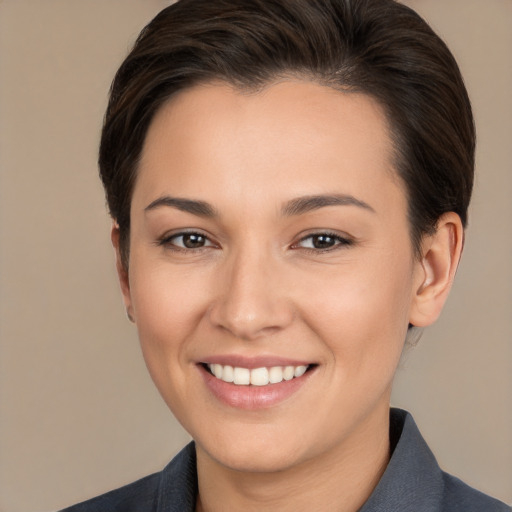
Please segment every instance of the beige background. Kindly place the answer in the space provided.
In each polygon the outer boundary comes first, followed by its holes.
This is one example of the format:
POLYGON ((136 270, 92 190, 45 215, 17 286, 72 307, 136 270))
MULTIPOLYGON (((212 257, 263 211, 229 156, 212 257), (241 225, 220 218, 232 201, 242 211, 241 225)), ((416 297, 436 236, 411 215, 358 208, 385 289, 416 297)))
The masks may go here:
MULTIPOLYGON (((0 363, 0 511, 7 512, 53 510, 108 490, 160 469, 187 439, 158 396, 144 368, 134 329, 125 317, 116 282, 102 192, 96 173, 96 149, 107 89, 114 72, 142 25, 168 3, 161 0, 4 0, 0 2, 0 271, 1 342, 0 363)), ((466 249, 453 294, 439 323, 426 332, 418 347, 409 354, 397 379, 393 403, 411 410, 443 466, 478 488, 512 503, 512 2, 508 0, 409 0, 446 40, 460 62, 474 104, 479 136, 477 182, 466 249)))

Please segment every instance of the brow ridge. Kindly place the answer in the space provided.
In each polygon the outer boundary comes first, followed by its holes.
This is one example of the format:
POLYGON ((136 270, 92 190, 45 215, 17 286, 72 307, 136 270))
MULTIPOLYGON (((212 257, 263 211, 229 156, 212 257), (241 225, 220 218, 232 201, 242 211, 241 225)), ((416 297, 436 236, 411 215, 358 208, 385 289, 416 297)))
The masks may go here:
POLYGON ((285 216, 292 216, 301 215, 322 208, 332 206, 354 206, 368 210, 375 213, 375 210, 367 203, 354 197, 355 196, 344 194, 329 194, 327 195, 314 195, 298 197, 287 202, 282 209, 282 214, 285 216))
POLYGON ((181 211, 204 217, 213 217, 217 216, 217 212, 213 206, 206 202, 201 200, 197 200, 168 196, 167 195, 156 199, 149 204, 145 209, 146 212, 162 207, 169 207, 177 209, 181 211))

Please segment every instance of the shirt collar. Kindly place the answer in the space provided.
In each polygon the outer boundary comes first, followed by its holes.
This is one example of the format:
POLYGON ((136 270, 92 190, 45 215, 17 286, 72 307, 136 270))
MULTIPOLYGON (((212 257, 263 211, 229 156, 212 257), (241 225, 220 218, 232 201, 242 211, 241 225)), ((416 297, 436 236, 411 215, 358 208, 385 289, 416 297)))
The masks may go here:
MULTIPOLYGON (((417 512, 434 512, 439 511, 443 492, 443 476, 435 458, 423 439, 411 415, 405 411, 398 409, 390 409, 390 438, 392 453, 390 461, 376 488, 359 512, 395 512, 399 510, 413 510, 417 512)), ((157 512, 194 512, 198 488, 197 479, 195 445, 191 443, 180 452, 162 472, 161 476, 157 512)))
POLYGON ((442 473, 433 454, 422 437, 411 415, 405 411, 398 409, 390 409, 390 434, 391 446, 395 445, 391 458, 386 469, 377 486, 365 504, 358 512, 396 512, 396 510, 413 510, 417 512, 434 512, 440 510, 444 486, 442 473))
POLYGON ((195 508, 198 489, 197 479, 196 458, 195 444, 191 442, 182 450, 176 456, 161 473, 161 477, 159 489, 158 503, 156 508, 157 512, 194 512, 195 508))

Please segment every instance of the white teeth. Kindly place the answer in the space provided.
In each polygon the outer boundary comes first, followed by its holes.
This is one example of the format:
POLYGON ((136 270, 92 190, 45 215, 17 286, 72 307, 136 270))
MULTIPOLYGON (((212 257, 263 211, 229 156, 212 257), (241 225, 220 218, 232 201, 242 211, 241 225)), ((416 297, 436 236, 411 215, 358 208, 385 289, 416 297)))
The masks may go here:
POLYGON ((284 380, 291 380, 295 375, 295 368, 292 366, 286 366, 283 371, 283 376, 284 380))
POLYGON ((217 378, 229 383, 233 383, 236 385, 242 385, 265 386, 269 384, 274 384, 300 377, 305 373, 308 368, 305 364, 297 367, 289 366, 284 367, 278 366, 268 368, 263 367, 250 370, 246 368, 238 367, 233 367, 228 365, 224 366, 219 364, 209 364, 208 366, 212 374, 217 378))
POLYGON ((221 364, 214 364, 212 368, 212 371, 215 376, 220 379, 222 378, 223 369, 221 364))
POLYGON ((234 370, 232 366, 224 366, 223 369, 222 380, 226 382, 230 383, 234 381, 234 370))
POLYGON ((307 370, 307 366, 299 366, 295 368, 294 375, 295 377, 299 377, 303 375, 306 371, 307 370))
POLYGON ((267 368, 259 368, 255 369, 252 369, 250 373, 250 384, 257 386, 261 386, 268 385, 269 381, 269 373, 267 368))
POLYGON ((235 367, 234 370, 234 384, 241 385, 249 385, 250 383, 250 370, 246 368, 235 367))
POLYGON ((282 367, 271 367, 269 371, 269 382, 272 383, 280 383, 283 379, 283 371, 282 367))

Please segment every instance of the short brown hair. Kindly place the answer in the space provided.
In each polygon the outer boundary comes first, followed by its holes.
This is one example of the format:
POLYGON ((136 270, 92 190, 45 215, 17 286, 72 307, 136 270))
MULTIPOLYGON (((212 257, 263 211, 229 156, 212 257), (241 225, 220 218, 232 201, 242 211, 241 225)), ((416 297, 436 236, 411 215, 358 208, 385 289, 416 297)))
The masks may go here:
POLYGON ((216 80, 225 81, 241 89, 257 89, 283 76, 295 75, 341 90, 359 91, 375 97, 385 110, 390 123, 396 154, 396 170, 406 187, 412 244, 417 252, 423 234, 433 232, 440 216, 449 210, 457 213, 465 226, 473 182, 475 131, 470 102, 457 64, 445 44, 419 15, 409 8, 393 0, 181 0, 162 11, 143 29, 134 46, 115 76, 105 117, 99 155, 99 166, 110 212, 119 225, 121 250, 124 263, 128 264, 130 205, 139 159, 148 128, 157 110, 176 92, 196 84, 216 80))

